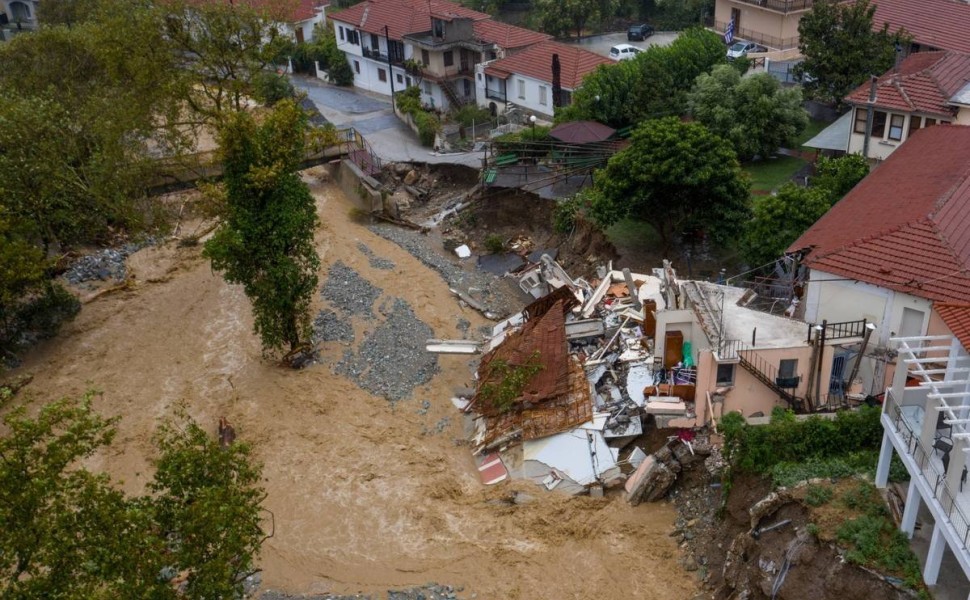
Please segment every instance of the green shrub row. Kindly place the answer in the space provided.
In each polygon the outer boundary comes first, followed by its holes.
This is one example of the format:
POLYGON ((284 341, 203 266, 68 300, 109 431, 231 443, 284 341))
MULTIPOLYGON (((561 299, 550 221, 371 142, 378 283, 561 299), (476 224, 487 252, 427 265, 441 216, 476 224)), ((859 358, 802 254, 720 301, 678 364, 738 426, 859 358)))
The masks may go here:
POLYGON ((419 139, 422 145, 429 147, 434 145, 435 138, 441 127, 440 121, 436 115, 424 109, 420 101, 420 89, 416 86, 411 86, 395 96, 398 109, 403 114, 410 115, 418 130, 419 139))

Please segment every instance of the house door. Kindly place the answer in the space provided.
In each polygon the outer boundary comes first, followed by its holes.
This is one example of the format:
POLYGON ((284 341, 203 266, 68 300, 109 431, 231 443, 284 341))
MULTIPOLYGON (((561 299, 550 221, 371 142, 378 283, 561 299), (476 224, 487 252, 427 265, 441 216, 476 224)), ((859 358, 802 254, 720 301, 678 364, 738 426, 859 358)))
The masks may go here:
POLYGON ((304 43, 304 32, 302 27, 297 27, 295 31, 295 35, 297 43, 304 43))
POLYGON ((898 337, 909 337, 920 336, 922 333, 924 314, 922 311, 904 307, 898 337))
POLYGON ((731 19, 734 23, 734 37, 740 37, 741 19, 741 10, 738 8, 731 8, 731 19))
POLYGON ((829 394, 834 396, 841 397, 844 389, 844 379, 847 375, 846 368, 849 356, 848 352, 841 350, 837 350, 833 357, 832 368, 830 377, 829 394))

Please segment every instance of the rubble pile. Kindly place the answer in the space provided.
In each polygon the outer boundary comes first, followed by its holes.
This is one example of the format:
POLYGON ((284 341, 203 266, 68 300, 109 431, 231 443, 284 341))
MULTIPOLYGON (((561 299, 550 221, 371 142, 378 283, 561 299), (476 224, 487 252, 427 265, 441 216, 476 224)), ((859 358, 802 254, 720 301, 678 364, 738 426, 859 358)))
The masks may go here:
POLYGON ((461 587, 456 587, 434 583, 430 583, 426 585, 399 590, 387 590, 387 595, 367 595, 361 594, 343 595, 331 594, 294 596, 273 591, 265 591, 259 596, 259 600, 457 600, 464 597, 470 600, 477 598, 476 593, 469 596, 458 596, 465 589, 461 587))
POLYGON ((109 280, 122 281, 127 277, 126 258, 141 249, 156 243, 154 238, 149 237, 139 242, 126 244, 116 249, 106 248, 91 254, 83 256, 73 262, 63 275, 68 283, 75 285, 91 281, 105 281, 109 280))
POLYGON ((395 265, 393 261, 375 255, 371 249, 367 245, 362 242, 358 242, 357 245, 358 250, 368 258, 369 264, 371 267, 379 270, 395 270, 395 265))
POLYGON ((338 260, 329 270, 327 279, 322 286, 321 293, 322 297, 327 300, 337 309, 349 315, 364 316, 373 316, 373 305, 383 291, 359 275, 355 270, 338 260))

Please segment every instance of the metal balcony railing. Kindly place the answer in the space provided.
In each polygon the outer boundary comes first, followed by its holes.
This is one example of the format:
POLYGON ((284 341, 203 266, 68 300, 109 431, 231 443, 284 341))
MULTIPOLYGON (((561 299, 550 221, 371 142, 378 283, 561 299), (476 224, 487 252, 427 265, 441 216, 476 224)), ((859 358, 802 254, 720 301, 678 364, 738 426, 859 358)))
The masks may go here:
MULTIPOLYGON (((896 432, 906 445, 907 451, 920 469, 920 473, 910 475, 923 477, 929 485, 934 497, 939 503, 957 534, 964 552, 968 551, 968 542, 970 542, 970 520, 957 502, 957 497, 947 485, 946 476, 941 464, 937 464, 932 458, 932 451, 928 451, 923 445, 919 433, 914 431, 903 415, 901 407, 891 389, 887 389, 884 405, 884 412, 890 419, 896 432)), ((935 418, 935 410, 927 410, 923 419, 935 418)))
POLYGON ((779 12, 786 13, 810 10, 813 6, 815 0, 735 0, 735 1, 760 7, 779 12))

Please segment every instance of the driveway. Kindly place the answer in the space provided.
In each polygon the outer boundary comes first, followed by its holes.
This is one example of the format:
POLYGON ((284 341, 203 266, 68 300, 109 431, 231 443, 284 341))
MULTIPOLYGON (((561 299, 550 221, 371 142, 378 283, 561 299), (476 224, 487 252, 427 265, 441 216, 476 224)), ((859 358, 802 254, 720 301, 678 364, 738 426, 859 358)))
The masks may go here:
POLYGON ((386 162, 419 162, 439 164, 461 164, 477 168, 482 165, 483 153, 471 153, 437 154, 420 144, 415 133, 394 115, 389 99, 369 95, 353 89, 333 86, 311 77, 292 75, 291 80, 296 89, 305 92, 323 116, 338 128, 354 127, 363 135, 380 159, 386 162))
POLYGON ((626 32, 619 33, 611 33, 587 37, 577 42, 567 42, 579 46, 585 49, 601 55, 608 57, 610 48, 618 44, 629 44, 644 49, 651 46, 668 46, 680 35, 676 32, 660 32, 656 33, 644 41, 640 41, 628 42, 626 36, 626 32))

